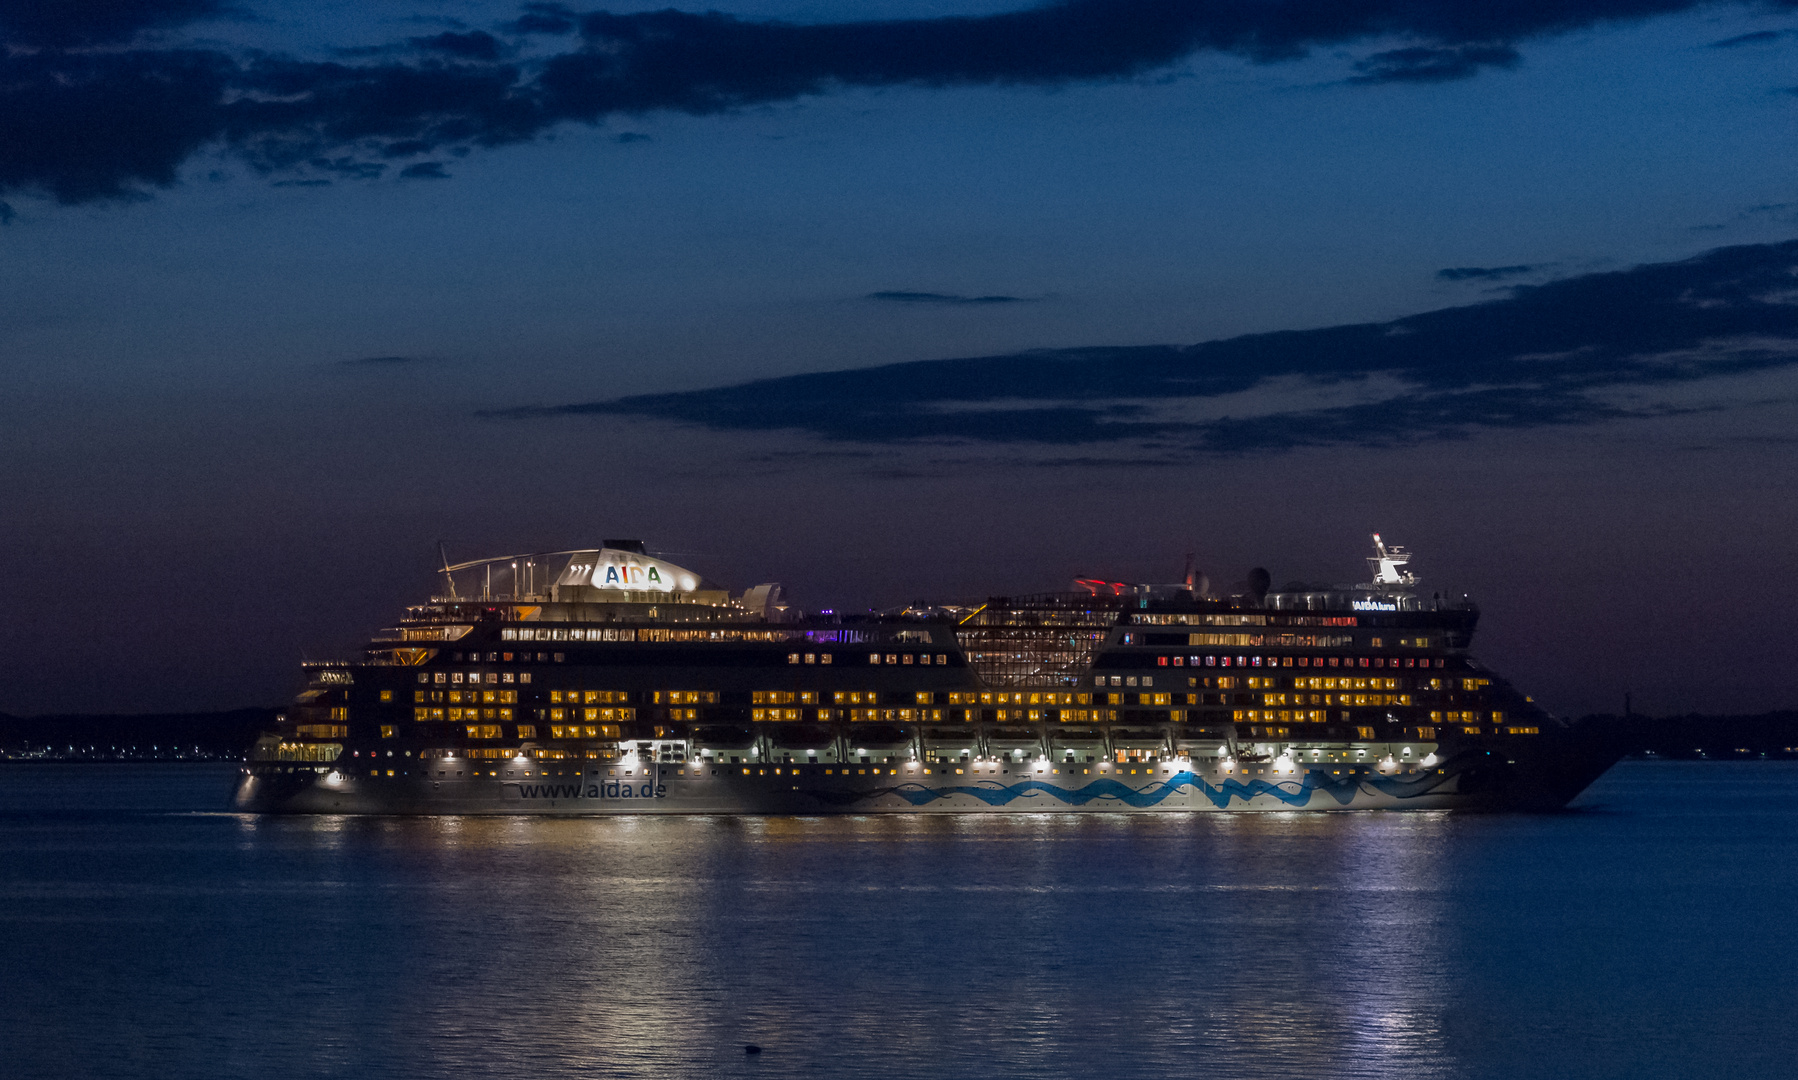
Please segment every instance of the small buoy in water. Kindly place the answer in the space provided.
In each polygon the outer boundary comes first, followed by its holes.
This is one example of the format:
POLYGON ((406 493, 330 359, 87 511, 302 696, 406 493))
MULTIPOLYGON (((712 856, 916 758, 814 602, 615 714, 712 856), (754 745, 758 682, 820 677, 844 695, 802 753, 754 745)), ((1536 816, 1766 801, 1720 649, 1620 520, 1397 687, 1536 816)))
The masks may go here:
POLYGON ((750 1055, 760 1054, 763 1050, 759 1045, 753 1044, 746 1044, 744 1047, 745 1054, 750 1055))

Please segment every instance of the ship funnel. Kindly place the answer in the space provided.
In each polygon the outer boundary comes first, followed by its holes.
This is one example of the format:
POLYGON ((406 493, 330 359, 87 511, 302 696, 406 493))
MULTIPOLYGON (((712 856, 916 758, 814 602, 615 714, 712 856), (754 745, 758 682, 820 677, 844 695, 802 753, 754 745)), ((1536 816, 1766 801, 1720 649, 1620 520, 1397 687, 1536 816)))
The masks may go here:
POLYGON ((647 554, 644 541, 639 539, 606 539, 602 542, 604 548, 643 555, 647 554))

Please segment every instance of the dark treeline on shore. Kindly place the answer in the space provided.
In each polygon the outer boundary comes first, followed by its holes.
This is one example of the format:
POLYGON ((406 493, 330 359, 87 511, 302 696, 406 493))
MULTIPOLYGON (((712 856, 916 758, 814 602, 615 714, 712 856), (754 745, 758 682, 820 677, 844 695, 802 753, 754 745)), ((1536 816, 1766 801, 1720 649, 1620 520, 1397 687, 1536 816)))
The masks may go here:
MULTIPOLYGON (((108 761, 181 760, 240 760, 258 734, 272 727, 279 709, 247 708, 225 712, 127 715, 53 715, 25 718, 0 714, 0 760, 108 761)), ((1798 711, 1786 710, 1753 715, 1603 716, 1591 717, 1613 730, 1636 755, 1685 759, 1798 758, 1798 711)))
POLYGON ((1681 716, 1655 717, 1637 714, 1625 717, 1608 717, 1635 754, 1684 759, 1713 758, 1798 758, 1798 711, 1786 710, 1750 715, 1715 715, 1689 714, 1681 716))
POLYGON ((247 708, 223 712, 121 715, 51 715, 21 718, 0 713, 0 760, 113 761, 174 760, 240 760, 259 733, 271 727, 280 710, 269 708, 247 708))

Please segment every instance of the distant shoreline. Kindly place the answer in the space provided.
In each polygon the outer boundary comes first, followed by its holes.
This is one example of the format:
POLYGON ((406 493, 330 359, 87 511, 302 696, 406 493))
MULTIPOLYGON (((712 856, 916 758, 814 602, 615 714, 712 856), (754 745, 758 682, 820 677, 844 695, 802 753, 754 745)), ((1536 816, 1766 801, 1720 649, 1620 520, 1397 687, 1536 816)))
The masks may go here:
POLYGON ((0 762, 108 762, 241 761, 259 733, 272 727, 281 710, 273 708, 246 708, 229 711, 124 715, 114 714, 74 714, 22 717, 0 714, 0 762))
MULTIPOLYGON (((272 727, 281 709, 249 708, 220 712, 123 715, 81 714, 17 717, 0 714, 0 762, 240 762, 258 734, 272 727)), ((1747 715, 1689 715, 1668 717, 1601 715, 1591 717, 1618 732, 1632 745, 1630 757, 1669 760, 1798 760, 1798 709, 1747 715)))

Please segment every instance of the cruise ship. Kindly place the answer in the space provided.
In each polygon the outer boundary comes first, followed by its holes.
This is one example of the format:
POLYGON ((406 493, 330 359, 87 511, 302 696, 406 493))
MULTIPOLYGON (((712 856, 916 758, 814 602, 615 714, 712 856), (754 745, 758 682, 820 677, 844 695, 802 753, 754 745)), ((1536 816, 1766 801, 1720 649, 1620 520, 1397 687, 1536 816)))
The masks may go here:
POLYGON ((1127 813, 1563 807, 1622 755, 1601 729, 1552 717, 1469 653, 1479 611, 1471 599, 1421 591, 1407 551, 1374 535, 1367 582, 1343 587, 1294 583, 1277 590, 1259 568, 1232 595, 1215 595, 1191 565, 1174 585, 1079 579, 1071 590, 858 614, 800 612, 777 583, 732 592, 625 539, 594 548, 444 564, 440 596, 409 609, 354 662, 308 663, 294 706, 250 749, 232 800, 244 812, 348 814, 614 814, 1127 813))

